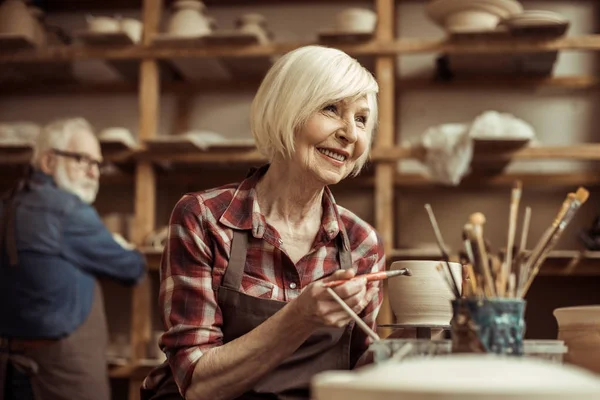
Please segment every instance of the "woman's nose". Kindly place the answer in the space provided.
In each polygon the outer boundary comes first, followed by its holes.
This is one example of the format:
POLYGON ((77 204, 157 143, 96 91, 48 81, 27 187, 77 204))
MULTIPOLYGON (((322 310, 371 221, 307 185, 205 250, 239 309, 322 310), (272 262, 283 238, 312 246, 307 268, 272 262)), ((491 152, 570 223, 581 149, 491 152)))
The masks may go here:
POLYGON ((336 137, 345 141, 349 143, 354 143, 357 139, 357 129, 353 121, 344 122, 344 126, 339 129, 336 133, 336 137))

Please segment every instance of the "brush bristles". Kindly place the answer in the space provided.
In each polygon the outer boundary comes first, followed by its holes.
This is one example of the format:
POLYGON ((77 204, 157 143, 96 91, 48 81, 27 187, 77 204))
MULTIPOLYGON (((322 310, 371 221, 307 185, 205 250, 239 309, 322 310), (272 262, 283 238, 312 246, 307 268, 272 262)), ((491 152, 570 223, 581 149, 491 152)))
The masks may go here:
POLYGON ((484 214, 480 212, 472 213, 469 219, 472 225, 484 225, 486 221, 485 215, 484 214))
POLYGON ((584 188, 580 187, 575 194, 575 196, 576 200, 580 202, 582 204, 586 202, 589 196, 589 191, 584 188))

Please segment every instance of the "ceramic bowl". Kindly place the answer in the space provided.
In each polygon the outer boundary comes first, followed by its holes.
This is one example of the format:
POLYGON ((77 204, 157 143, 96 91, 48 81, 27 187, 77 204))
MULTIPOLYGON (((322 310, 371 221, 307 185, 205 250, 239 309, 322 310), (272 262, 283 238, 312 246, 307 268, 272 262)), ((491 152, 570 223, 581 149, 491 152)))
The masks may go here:
POLYGON ((558 339, 564 341, 568 349, 568 353, 565 357, 565 362, 584 368, 596 373, 600 373, 600 305, 587 306, 569 307, 555 309, 553 313, 558 323, 558 339))
POLYGON ((485 31, 494 30, 500 21, 500 17, 492 13, 486 11, 475 9, 467 9, 461 10, 452 13, 447 16, 444 21, 444 26, 446 30, 451 32, 462 31, 485 31))
MULTIPOLYGON (((452 318, 452 311, 451 302, 454 298, 453 294, 436 267, 441 261, 409 260, 411 261, 398 261, 391 264, 390 270, 409 268, 413 275, 409 277, 401 277, 388 280, 388 295, 391 307, 396 319, 396 324, 426 326, 448 326, 452 318)), ((460 291, 461 285, 462 266, 458 263, 449 263, 460 291)))
POLYGON ((335 29, 340 32, 364 32, 369 33, 374 31, 376 25, 377 19, 376 13, 369 9, 357 8, 348 8, 337 14, 335 21, 335 29))

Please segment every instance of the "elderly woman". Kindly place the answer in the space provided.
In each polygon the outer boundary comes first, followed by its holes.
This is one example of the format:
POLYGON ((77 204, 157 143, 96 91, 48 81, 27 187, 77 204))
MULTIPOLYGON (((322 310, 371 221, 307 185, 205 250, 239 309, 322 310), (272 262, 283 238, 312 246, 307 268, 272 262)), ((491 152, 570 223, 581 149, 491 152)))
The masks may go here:
MULTIPOLYGON (((253 172, 242 182, 184 196, 176 205, 171 217, 169 237, 161 267, 160 305, 166 330, 160 343, 169 361, 151 373, 144 382, 142 393, 146 399, 284 399, 308 399, 309 380, 316 373, 327 370, 353 368, 370 343, 368 338, 326 291, 325 282, 383 270, 385 265, 382 241, 374 229, 348 210, 337 205, 328 187, 358 173, 367 159, 377 118, 377 84, 372 75, 355 60, 339 50, 309 45, 290 52, 277 61, 263 80, 251 108, 251 126, 258 148, 269 160, 269 164, 253 172)), ((357 278, 333 289, 373 329, 383 295, 376 283, 357 278)))

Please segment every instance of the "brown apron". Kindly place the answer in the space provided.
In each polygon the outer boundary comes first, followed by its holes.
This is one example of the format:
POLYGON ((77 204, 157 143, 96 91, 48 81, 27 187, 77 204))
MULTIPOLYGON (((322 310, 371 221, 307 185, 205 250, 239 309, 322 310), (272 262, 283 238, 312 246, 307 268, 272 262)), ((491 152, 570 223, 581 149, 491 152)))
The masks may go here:
MULTIPOLYGON (((354 323, 341 328, 321 328, 315 331, 295 352, 256 384, 253 390, 237 398, 239 400, 277 399, 282 400, 309 400, 309 391, 310 379, 317 373, 328 370, 351 369, 350 348, 354 323)), ((230 260, 222 284, 218 292, 218 302, 223 314, 223 327, 224 343, 227 343, 249 332, 269 318, 287 304, 286 302, 257 298, 239 292, 245 265, 248 233, 234 230, 230 260)), ((142 400, 183 400, 170 372, 156 391, 142 389, 141 394, 142 400)), ((351 268, 352 264, 346 232, 342 226, 338 239, 338 250, 340 267, 344 269, 351 268)))
MULTIPOLYGON (((30 385, 34 400, 110 400, 110 386, 107 368, 106 351, 108 343, 107 328, 102 291, 100 285, 96 282, 92 307, 88 316, 82 325, 65 338, 56 340, 21 340, 17 338, 0 338, 0 400, 4 400, 5 395, 12 400, 16 383, 30 385), (7 376, 12 380, 7 382, 7 376)), ((18 258, 15 234, 15 211, 17 205, 13 198, 17 191, 24 187, 20 185, 5 202, 5 211, 0 218, 0 226, 2 230, 0 237, 0 251, 7 251, 10 264, 9 268, 18 267, 18 258)))

